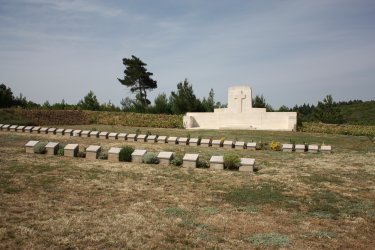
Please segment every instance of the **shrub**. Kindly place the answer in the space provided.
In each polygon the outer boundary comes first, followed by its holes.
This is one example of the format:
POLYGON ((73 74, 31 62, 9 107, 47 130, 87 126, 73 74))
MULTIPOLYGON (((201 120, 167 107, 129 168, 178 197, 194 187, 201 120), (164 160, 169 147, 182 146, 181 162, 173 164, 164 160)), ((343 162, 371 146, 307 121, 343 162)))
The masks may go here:
POLYGON ((37 143, 34 147, 34 153, 39 154, 45 154, 46 152, 46 148, 44 147, 48 144, 45 142, 41 142, 37 143))
POLYGON ((57 155, 62 156, 64 156, 64 148, 59 148, 58 153, 57 151, 57 155))
POLYGON ((84 148, 77 153, 77 157, 84 158, 86 157, 86 151, 85 153, 86 149, 87 148, 82 147, 84 148))
POLYGON ((198 160, 197 164, 197 168, 208 168, 209 166, 208 162, 203 160, 198 160))
POLYGON ((229 169, 234 169, 239 168, 240 164, 240 157, 238 155, 234 154, 226 154, 228 155, 224 155, 224 168, 229 169))
POLYGON ((127 162, 131 162, 132 158, 131 154, 134 152, 134 148, 130 146, 125 146, 120 150, 119 157, 119 161, 127 162))
POLYGON ((271 150, 276 151, 281 151, 281 143, 276 141, 272 141, 270 146, 271 150))
POLYGON ((175 156, 174 159, 171 160, 170 163, 175 166, 181 166, 183 162, 182 158, 178 156, 175 156))
POLYGON ((158 164, 159 162, 159 160, 156 154, 157 153, 149 152, 145 154, 142 159, 144 163, 149 164, 158 164))
POLYGON ((100 153, 98 157, 99 159, 103 160, 107 160, 108 158, 108 154, 104 153, 100 153))

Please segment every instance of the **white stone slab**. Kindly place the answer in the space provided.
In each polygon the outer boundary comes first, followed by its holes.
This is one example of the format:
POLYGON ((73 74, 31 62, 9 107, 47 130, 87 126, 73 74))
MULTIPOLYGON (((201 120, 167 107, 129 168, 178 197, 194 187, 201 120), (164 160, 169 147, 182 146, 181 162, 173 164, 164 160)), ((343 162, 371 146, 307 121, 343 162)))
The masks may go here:
POLYGON ((233 146, 233 141, 227 140, 226 139, 223 143, 223 147, 226 148, 232 148, 233 146))
POLYGON ((29 141, 23 146, 28 147, 33 147, 38 143, 40 142, 38 141, 33 140, 29 141))
POLYGON ((322 145, 320 149, 321 152, 324 153, 331 153, 332 147, 329 145, 322 145))
POLYGON ((295 152, 305 152, 305 150, 306 146, 303 144, 296 144, 295 147, 295 152))
POLYGON ((173 152, 160 152, 157 157, 160 159, 164 159, 171 160, 173 158, 174 154, 173 152))
POLYGON ((43 134, 47 134, 48 133, 48 129, 50 128, 46 127, 43 127, 41 128, 40 128, 39 132, 43 134))
POLYGON ((128 135, 127 133, 119 133, 117 137, 119 141, 120 140, 126 140, 128 135))
POLYGON ((109 132, 108 138, 112 140, 116 140, 118 137, 118 133, 111 132, 110 134, 109 132))
POLYGON ((26 126, 24 130, 26 132, 31 133, 31 132, 33 128, 33 126, 26 126))
POLYGON ((77 144, 67 144, 64 148, 64 156, 71 157, 76 157, 79 150, 79 145, 77 144))
POLYGON ((319 150, 319 146, 318 145, 312 144, 313 145, 308 145, 308 152, 313 153, 317 153, 319 150))
POLYGON ((189 141, 189 138, 185 137, 182 137, 178 138, 178 144, 181 145, 188 145, 189 141))
POLYGON ((168 138, 168 143, 173 144, 177 144, 177 142, 178 138, 173 136, 169 137, 168 138))
POLYGON ((9 128, 10 131, 16 131, 16 130, 18 126, 19 125, 11 125, 9 128))
POLYGON ((84 130, 82 131, 81 132, 81 137, 90 137, 90 132, 92 131, 88 130, 84 130))
POLYGON ((81 136, 82 130, 73 130, 73 136, 76 137, 80 137, 81 136))
POLYGON ((212 144, 211 142, 212 146, 213 147, 221 147, 221 140, 212 140, 212 144))
POLYGON ((209 147, 211 143, 211 139, 201 139, 200 145, 204 147, 209 147))
POLYGON ((89 145, 91 146, 87 147, 86 152, 86 159, 90 160, 94 160, 97 159, 101 150, 101 146, 95 145, 89 145))
POLYGON ((157 135, 149 135, 147 138, 147 142, 151 143, 155 143, 157 138, 157 135))
POLYGON ((137 136, 137 141, 140 142, 145 142, 147 138, 147 135, 143 134, 141 134, 137 136))
POLYGON ((157 139, 157 143, 166 143, 167 141, 167 136, 158 136, 157 139))
POLYGON ((236 141, 235 144, 235 148, 238 149, 244 149, 245 147, 245 142, 241 141, 236 141))
POLYGON ((35 127, 33 127, 31 131, 31 133, 39 133, 41 128, 42 127, 37 126, 35 127))
POLYGON ((57 129, 55 128, 48 128, 47 132, 49 133, 47 134, 55 134, 55 133, 57 129))
POLYGON ((130 141, 136 141, 137 139, 137 134, 131 133, 133 134, 128 134, 127 136, 127 140, 130 141))
POLYGON ((111 147, 108 152, 108 161, 113 162, 119 162, 119 154, 121 150, 121 148, 115 147, 111 147))
POLYGON ((16 129, 17 132, 24 132, 25 126, 18 126, 16 129))
POLYGON ((183 167, 188 168, 196 168, 197 166, 197 162, 199 158, 199 154, 185 154, 183 158, 183 167))
POLYGON ((100 138, 103 139, 108 139, 108 136, 109 132, 100 132, 99 135, 100 138))
POLYGON ((67 129, 64 131, 64 135, 67 136, 72 136, 73 132, 73 129, 67 129))
POLYGON ((101 150, 101 146, 95 145, 90 145, 86 148, 86 152, 97 152, 101 150))
POLYGON ((64 133, 65 129, 61 128, 59 128, 54 132, 58 135, 64 135, 64 133))
POLYGON ((210 163, 224 163, 224 157, 222 156, 211 156, 210 161, 210 163))
POLYGON ((78 148, 80 146, 77 144, 67 144, 64 148, 64 150, 74 150, 78 148))
POLYGON ((55 142, 48 142, 46 146, 45 147, 47 156, 48 155, 56 155, 59 147, 59 143, 55 142))
POLYGON ((119 154, 122 148, 116 147, 111 147, 108 152, 108 154, 119 154))
POLYGON ((142 159, 143 157, 147 152, 147 150, 140 149, 142 150, 135 150, 132 154, 132 162, 137 163, 142 163, 142 159))
POLYGON ((100 131, 91 131, 90 133, 90 137, 97 138, 98 138, 100 131))
POLYGON ((189 141, 188 145, 189 144, 191 146, 198 146, 198 143, 199 139, 197 138, 190 138, 189 141))
POLYGON ((2 126, 1 129, 3 131, 9 130, 11 125, 7 124, 6 124, 2 126))
POLYGON ((184 161, 197 161, 199 157, 199 154, 185 154, 183 158, 184 161))
POLYGON ((282 151, 285 152, 292 152, 293 150, 293 144, 283 144, 282 147, 282 151))
POLYGON ((249 158, 241 158, 240 164, 239 171, 244 172, 250 172, 254 171, 255 165, 255 159, 249 158))

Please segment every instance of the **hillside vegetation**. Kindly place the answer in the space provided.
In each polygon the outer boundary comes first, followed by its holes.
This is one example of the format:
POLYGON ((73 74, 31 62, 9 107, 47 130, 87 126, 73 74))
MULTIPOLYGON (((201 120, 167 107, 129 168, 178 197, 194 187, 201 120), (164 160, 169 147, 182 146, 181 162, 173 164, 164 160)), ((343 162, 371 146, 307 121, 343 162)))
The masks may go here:
POLYGON ((347 105, 338 105, 341 109, 341 111, 345 121, 349 124, 366 125, 375 125, 375 101, 365 101, 367 102, 355 103, 347 105))

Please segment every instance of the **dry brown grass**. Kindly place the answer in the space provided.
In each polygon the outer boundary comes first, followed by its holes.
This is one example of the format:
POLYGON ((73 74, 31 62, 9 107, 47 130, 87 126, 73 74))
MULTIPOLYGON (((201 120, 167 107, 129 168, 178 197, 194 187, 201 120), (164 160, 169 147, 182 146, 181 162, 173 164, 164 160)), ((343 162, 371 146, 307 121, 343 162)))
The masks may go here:
MULTIPOLYGON (((226 150, 218 149, 151 144, 135 142, 130 143, 89 138, 80 138, 0 132, 0 248, 44 248, 73 249, 77 248, 174 249, 206 248, 217 249, 288 248, 293 249, 372 249, 375 244, 375 152, 364 138, 358 137, 296 134, 301 137, 308 136, 312 140, 331 140, 335 151, 332 155, 287 153, 264 151, 233 151, 244 156, 255 157, 261 169, 258 173, 252 174, 229 171, 214 172, 206 169, 188 170, 171 166, 122 163, 110 163, 104 160, 90 161, 80 158, 68 158, 24 153, 23 145, 30 139, 75 143, 85 146, 92 144, 101 145, 105 151, 112 146, 130 145, 152 151, 169 150, 176 151, 181 155, 187 152, 200 152, 206 160, 213 154, 224 154, 226 150)), ((280 141, 290 135, 261 132, 263 137, 273 137, 280 141)))

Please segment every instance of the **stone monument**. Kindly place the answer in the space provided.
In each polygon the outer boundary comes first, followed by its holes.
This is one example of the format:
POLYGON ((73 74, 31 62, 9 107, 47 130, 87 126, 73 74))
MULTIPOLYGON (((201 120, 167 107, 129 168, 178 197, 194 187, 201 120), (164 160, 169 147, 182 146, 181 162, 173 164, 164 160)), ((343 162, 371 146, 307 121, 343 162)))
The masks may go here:
POLYGON ((267 112, 265 108, 252 108, 252 94, 250 86, 236 86, 234 87, 230 87, 228 91, 228 107, 226 108, 215 109, 214 112, 200 112, 202 113, 194 112, 188 112, 183 118, 184 127, 187 129, 235 129, 260 130, 296 131, 297 122, 297 112, 267 112))

